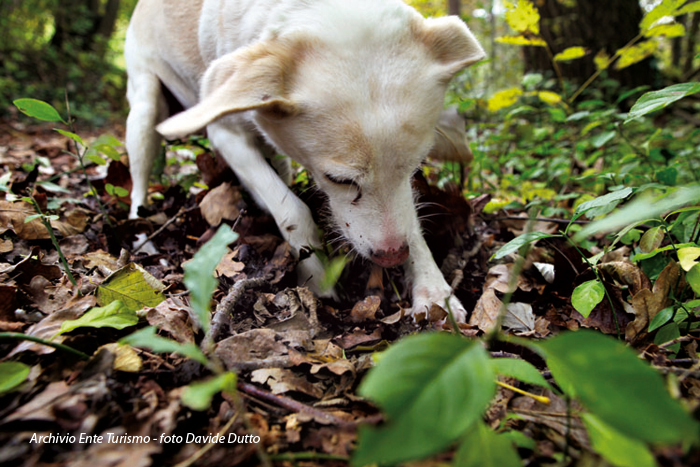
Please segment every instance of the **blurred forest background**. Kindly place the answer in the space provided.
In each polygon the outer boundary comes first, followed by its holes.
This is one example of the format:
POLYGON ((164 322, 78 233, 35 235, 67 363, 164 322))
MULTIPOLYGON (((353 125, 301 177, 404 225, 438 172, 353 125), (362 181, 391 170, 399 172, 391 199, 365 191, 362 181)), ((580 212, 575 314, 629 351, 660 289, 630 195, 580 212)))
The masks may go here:
MULTIPOLYGON (((137 0, 0 0, 0 115, 10 112, 12 99, 30 97, 45 100, 63 109, 66 92, 74 114, 81 123, 101 124, 124 117, 126 107, 124 62, 122 57, 124 33, 137 0)), ((540 72, 546 78, 559 78, 548 83, 554 91, 567 93, 563 86, 575 88, 596 72, 595 58, 622 48, 640 34, 640 19, 659 4, 661 0, 538 0, 534 2, 541 18, 539 35, 548 47, 522 47, 498 40, 511 32, 505 17, 509 2, 502 0, 408 0, 426 15, 460 14, 483 42, 490 58, 470 71, 466 91, 471 96, 489 97, 499 90, 519 85, 525 73, 540 72), (562 61, 558 67, 553 67, 552 56, 572 46, 584 47, 585 55, 576 60, 562 61)), ((696 81, 700 75, 699 40, 700 13, 692 11, 674 19, 684 30, 655 36, 641 53, 647 58, 621 70, 606 69, 592 85, 611 101, 620 94, 620 88, 632 89, 639 86, 660 87, 677 82, 696 81)), ((680 5, 688 2, 681 1, 669 2, 680 5)))

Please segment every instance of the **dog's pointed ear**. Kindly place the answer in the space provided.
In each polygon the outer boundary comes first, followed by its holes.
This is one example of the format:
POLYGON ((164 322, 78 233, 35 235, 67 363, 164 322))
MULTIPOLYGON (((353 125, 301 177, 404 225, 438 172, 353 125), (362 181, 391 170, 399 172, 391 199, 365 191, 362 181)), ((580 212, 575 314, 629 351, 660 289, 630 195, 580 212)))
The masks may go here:
POLYGON ((483 48, 464 22, 455 16, 446 16, 426 19, 421 17, 416 19, 412 26, 413 34, 428 48, 429 52, 438 64, 446 80, 451 79, 456 73, 486 57, 483 48))
POLYGON ((285 97, 285 89, 293 64, 288 48, 275 44, 260 42, 244 49, 228 54, 212 62, 202 78, 201 99, 197 105, 166 120, 157 126, 156 130, 168 139, 172 139, 185 136, 203 128, 210 123, 226 115, 253 110, 259 111, 269 118, 278 119, 284 118, 297 112, 297 105, 285 97))

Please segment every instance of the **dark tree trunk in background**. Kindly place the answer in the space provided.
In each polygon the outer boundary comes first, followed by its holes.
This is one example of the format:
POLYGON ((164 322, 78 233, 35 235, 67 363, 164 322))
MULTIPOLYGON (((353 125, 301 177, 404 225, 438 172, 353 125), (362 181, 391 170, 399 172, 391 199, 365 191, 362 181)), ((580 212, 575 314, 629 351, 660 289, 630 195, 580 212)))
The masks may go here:
MULTIPOLYGON (((572 7, 566 7, 557 0, 542 0, 535 3, 538 7, 541 16, 540 33, 550 46, 554 55, 571 46, 582 46, 591 52, 586 57, 568 62, 558 62, 564 77, 580 84, 593 74, 596 70, 593 58, 601 50, 606 50, 611 57, 618 49, 623 47, 639 33, 639 23, 643 15, 638 0, 576 0, 572 7)), ((629 88, 652 83, 653 75, 650 60, 648 59, 637 64, 619 71, 614 69, 614 65, 608 70, 609 76, 617 80, 625 87, 629 88)), ((526 71, 554 71, 551 62, 544 48, 526 47, 525 51, 526 71)))
POLYGON ((61 0, 58 4, 54 15, 55 21, 55 31, 51 41, 51 47, 64 52, 69 50, 72 54, 78 51, 92 51, 102 55, 105 50, 106 41, 111 37, 118 15, 120 0, 61 0))
POLYGON ((453 15, 460 16, 461 10, 461 0, 448 0, 448 9, 449 15, 453 15))

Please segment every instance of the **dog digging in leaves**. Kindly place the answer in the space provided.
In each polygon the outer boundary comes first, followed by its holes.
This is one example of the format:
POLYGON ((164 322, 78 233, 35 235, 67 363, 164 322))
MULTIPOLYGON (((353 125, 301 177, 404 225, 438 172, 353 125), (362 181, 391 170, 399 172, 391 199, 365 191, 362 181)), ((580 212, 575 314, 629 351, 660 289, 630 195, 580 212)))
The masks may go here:
MULTIPOLYGON (((205 128, 212 144, 232 168, 259 205, 269 210, 296 257, 304 247, 322 248, 310 210, 292 192, 263 155, 256 142, 260 134, 280 152, 304 166, 327 197, 336 226, 359 254, 384 268, 403 265, 412 284, 412 315, 426 313, 433 303, 445 307, 446 299, 457 321, 464 321, 467 313, 443 277, 422 236, 410 180, 435 143, 436 125, 441 113, 447 84, 457 72, 485 57, 484 51, 466 25, 456 17, 426 18, 399 0, 140 0, 127 31, 125 51, 127 65, 129 110, 126 141, 133 181, 131 218, 146 201, 148 178, 163 136, 171 140, 205 128), (184 106, 184 111, 169 118, 163 86, 184 106)), ((311 255, 297 265, 299 280, 320 295, 333 294, 319 288, 325 271, 317 255, 311 255)))

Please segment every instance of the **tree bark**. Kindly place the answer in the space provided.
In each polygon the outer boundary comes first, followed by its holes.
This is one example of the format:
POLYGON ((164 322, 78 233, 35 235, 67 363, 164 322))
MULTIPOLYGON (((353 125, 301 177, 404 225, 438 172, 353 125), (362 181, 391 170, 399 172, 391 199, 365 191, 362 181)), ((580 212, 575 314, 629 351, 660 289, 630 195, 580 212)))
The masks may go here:
MULTIPOLYGON (((559 66, 564 77, 580 84, 596 71, 593 58, 600 51, 605 49, 610 56, 639 34, 639 23, 643 15, 638 0, 617 0, 613 2, 606 0, 577 0, 572 7, 565 6, 557 0, 543 0, 537 3, 541 17, 540 26, 540 34, 547 42, 555 54, 573 46, 584 46, 589 52, 586 57, 568 62, 560 62, 559 66)), ((644 84, 651 84, 653 76, 650 60, 648 59, 622 70, 608 69, 609 76, 617 80, 625 87, 634 87, 644 84)), ((525 51, 526 71, 553 71, 552 61, 543 47, 526 47, 525 51)))
POLYGON ((461 0, 448 0, 448 9, 449 15, 451 15, 460 16, 461 12, 461 0))

